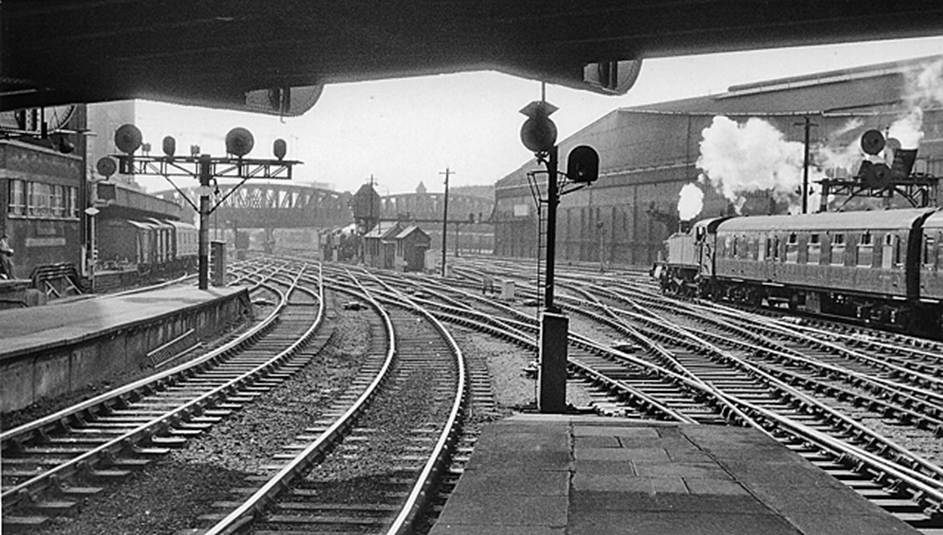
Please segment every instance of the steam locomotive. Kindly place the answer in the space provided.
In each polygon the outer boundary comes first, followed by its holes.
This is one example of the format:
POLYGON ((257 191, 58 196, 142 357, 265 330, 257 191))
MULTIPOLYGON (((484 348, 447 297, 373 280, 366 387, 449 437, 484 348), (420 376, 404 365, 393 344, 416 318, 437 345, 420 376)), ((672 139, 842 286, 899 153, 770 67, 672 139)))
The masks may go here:
POLYGON ((668 259, 654 269, 665 292, 758 305, 762 302, 798 310, 857 318, 868 322, 940 337, 943 332, 943 209, 924 208, 858 212, 713 218, 696 222, 689 233, 679 233, 668 238, 668 259))

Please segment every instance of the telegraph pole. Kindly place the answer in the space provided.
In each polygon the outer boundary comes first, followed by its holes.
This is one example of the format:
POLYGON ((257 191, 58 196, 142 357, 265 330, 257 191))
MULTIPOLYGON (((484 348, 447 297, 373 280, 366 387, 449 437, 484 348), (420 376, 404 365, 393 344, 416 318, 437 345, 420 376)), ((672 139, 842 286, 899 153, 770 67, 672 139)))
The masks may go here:
POLYGON ((441 276, 445 278, 446 272, 446 255, 447 233, 448 211, 449 183, 450 174, 456 174, 447 167, 447 169, 439 174, 445 176, 444 185, 445 185, 444 192, 443 226, 442 235, 442 257, 441 276))

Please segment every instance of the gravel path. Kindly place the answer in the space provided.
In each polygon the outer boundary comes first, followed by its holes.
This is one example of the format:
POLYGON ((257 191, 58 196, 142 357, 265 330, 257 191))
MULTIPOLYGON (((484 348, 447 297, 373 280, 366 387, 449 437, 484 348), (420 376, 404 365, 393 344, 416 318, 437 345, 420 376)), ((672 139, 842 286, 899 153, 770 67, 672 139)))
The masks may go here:
POLYGON ((323 325, 327 329, 335 329, 335 335, 316 359, 291 379, 269 392, 177 451, 174 451, 100 494, 86 499, 74 517, 54 518, 46 528, 35 533, 45 535, 126 534, 130 535, 165 534, 199 525, 198 516, 211 510, 212 502, 227 499, 232 488, 245 485, 245 477, 256 474, 259 466, 271 461, 271 456, 319 417, 322 410, 330 405, 333 396, 344 390, 359 366, 360 359, 369 346, 369 311, 339 311, 334 323, 323 325))

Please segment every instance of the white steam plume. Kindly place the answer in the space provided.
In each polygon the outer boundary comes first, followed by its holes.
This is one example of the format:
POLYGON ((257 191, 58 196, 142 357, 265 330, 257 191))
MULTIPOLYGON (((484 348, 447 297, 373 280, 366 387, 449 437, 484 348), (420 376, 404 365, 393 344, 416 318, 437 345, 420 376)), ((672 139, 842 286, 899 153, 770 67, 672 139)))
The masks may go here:
POLYGON ((902 99, 907 109, 889 128, 888 136, 899 140, 903 149, 916 149, 924 135, 922 128, 923 114, 923 109, 934 104, 943 104, 943 59, 925 66, 921 71, 912 74, 907 77, 905 88, 902 99))
POLYGON ((692 220, 699 215, 703 208, 703 202, 704 192, 694 183, 688 183, 683 186, 679 193, 678 208, 679 216, 681 220, 686 221, 692 220))
POLYGON ((710 127, 703 130, 700 145, 700 155, 697 164, 706 174, 714 188, 734 204, 738 212, 746 200, 746 194, 758 191, 769 191, 778 202, 787 202, 791 205, 800 205, 801 201, 796 191, 801 187, 803 160, 803 143, 786 141, 783 134, 770 123, 757 118, 751 118, 741 125, 724 116, 715 116, 710 127))

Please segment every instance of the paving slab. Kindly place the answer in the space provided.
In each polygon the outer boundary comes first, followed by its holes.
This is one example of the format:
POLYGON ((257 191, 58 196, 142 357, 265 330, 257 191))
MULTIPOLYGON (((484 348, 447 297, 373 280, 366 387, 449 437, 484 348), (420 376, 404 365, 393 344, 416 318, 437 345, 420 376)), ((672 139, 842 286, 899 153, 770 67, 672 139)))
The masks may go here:
POLYGON ((518 415, 485 427, 467 468, 430 533, 434 535, 496 534, 501 535, 649 534, 724 535, 841 535, 915 534, 919 532, 867 501, 838 481, 757 430, 733 427, 685 425, 582 416, 518 415))

